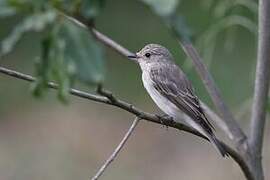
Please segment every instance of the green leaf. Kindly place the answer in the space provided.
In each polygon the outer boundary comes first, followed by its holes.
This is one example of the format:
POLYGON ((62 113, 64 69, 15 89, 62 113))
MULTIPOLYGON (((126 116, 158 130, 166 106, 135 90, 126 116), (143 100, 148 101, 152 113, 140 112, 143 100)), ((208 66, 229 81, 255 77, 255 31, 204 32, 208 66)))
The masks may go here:
POLYGON ((181 0, 142 0, 142 1, 150 6, 154 11, 154 12, 160 16, 165 17, 172 15, 175 11, 180 1, 181 0))
POLYGON ((67 97, 69 93, 69 89, 71 85, 71 78, 73 74, 74 73, 70 72, 68 67, 70 63, 65 60, 65 50, 66 42, 62 39, 58 38, 56 42, 55 40, 55 46, 53 50, 53 55, 51 60, 52 62, 52 78, 59 84, 58 97, 62 102, 66 103, 67 101, 67 97))
POLYGON ((69 21, 65 21, 61 29, 61 33, 66 42, 66 49, 65 53, 66 59, 70 62, 75 65, 75 71, 76 77, 80 80, 89 84, 97 84, 102 82, 104 78, 104 61, 103 52, 101 48, 88 31, 82 28, 81 28, 69 21))
POLYGON ((16 44, 23 36, 26 32, 41 32, 42 36, 41 47, 41 54, 37 61, 35 68, 35 75, 37 78, 33 85, 33 94, 38 97, 40 97, 46 93, 48 89, 47 87, 49 82, 52 81, 58 84, 58 98, 63 102, 67 102, 67 98, 71 85, 76 79, 91 84, 100 84, 104 78, 104 62, 103 51, 88 31, 81 27, 79 27, 62 16, 54 9, 59 9, 69 13, 74 13, 87 19, 92 20, 99 14, 104 5, 105 0, 21 0, 0 0, 0 17, 15 15, 22 17, 20 23, 15 26, 14 27, 9 35, 0 43, 0 57, 12 51, 16 44))
POLYGON ((44 93, 47 88, 47 85, 49 81, 50 77, 50 68, 51 64, 50 59, 52 47, 52 45, 55 39, 54 38, 53 34, 50 32, 43 38, 41 45, 41 57, 37 59, 36 66, 36 80, 33 85, 33 92, 34 96, 39 97, 41 97, 44 93))
POLYGON ((104 78, 104 62, 103 51, 92 37, 89 32, 69 21, 63 18, 62 21, 54 24, 54 25, 49 32, 44 38, 42 42, 42 54, 36 67, 36 72, 37 80, 34 85, 34 95, 38 96, 42 96, 47 89, 47 85, 49 81, 54 81, 59 85, 58 92, 58 98, 63 102, 67 102, 67 98, 72 82, 74 78, 89 84, 101 84, 104 78))
POLYGON ((36 65, 36 75, 37 79, 33 86, 33 93, 36 97, 40 97, 44 95, 48 88, 47 88, 49 81, 55 81, 58 85, 58 97, 62 102, 67 103, 67 97, 69 93, 71 78, 72 73, 69 73, 68 63, 65 60, 65 50, 66 42, 62 39, 59 36, 60 25, 55 23, 45 34, 42 41, 41 52, 41 56, 38 61, 36 65))
POLYGON ((25 18, 24 19, 21 23, 16 26, 10 34, 10 35, 3 40, 1 44, 0 55, 4 55, 12 51, 16 43, 21 39, 24 34, 25 33, 31 31, 39 32, 43 30, 47 27, 47 25, 51 23, 55 20, 56 16, 56 15, 55 11, 46 11, 48 12, 41 13, 37 13, 29 16, 25 18))

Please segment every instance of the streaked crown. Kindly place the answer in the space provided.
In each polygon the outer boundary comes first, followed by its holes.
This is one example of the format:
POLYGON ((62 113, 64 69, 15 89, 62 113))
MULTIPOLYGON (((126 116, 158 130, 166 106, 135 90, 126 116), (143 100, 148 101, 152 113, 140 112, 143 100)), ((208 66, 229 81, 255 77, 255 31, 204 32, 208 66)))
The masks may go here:
POLYGON ((169 50, 162 46, 158 44, 149 44, 147 45, 137 53, 138 56, 140 60, 150 62, 159 61, 163 61, 163 62, 167 61, 171 61, 173 58, 169 50))

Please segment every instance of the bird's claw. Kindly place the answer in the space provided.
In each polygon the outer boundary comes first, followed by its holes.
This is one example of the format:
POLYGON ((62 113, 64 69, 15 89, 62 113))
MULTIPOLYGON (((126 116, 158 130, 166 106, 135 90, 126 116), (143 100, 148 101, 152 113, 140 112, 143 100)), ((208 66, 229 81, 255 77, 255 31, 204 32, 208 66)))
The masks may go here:
POLYGON ((168 130, 168 125, 165 124, 163 120, 163 119, 167 119, 172 120, 174 119, 170 116, 166 114, 162 115, 156 115, 158 118, 161 124, 167 128, 168 130))

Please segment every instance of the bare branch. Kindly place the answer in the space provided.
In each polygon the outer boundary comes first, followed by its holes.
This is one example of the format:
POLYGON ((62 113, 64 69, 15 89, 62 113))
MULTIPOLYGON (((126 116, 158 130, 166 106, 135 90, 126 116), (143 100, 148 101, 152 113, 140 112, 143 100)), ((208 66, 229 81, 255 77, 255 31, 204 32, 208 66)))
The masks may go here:
POLYGON ((261 154, 262 148, 263 136, 266 114, 266 109, 268 93, 269 89, 270 77, 270 58, 269 54, 270 50, 270 20, 269 22, 270 16, 270 1, 266 0, 260 0, 259 7, 259 25, 258 48, 257 62, 256 73, 255 85, 254 96, 254 100, 252 110, 251 126, 250 139, 250 143, 256 154, 261 154))
MULTIPOLYGON (((208 140, 205 136, 201 134, 197 131, 192 128, 182 124, 172 121, 171 119, 161 118, 153 114, 148 113, 141 110, 126 102, 120 100, 115 97, 110 93, 106 94, 102 93, 107 96, 108 94, 113 97, 114 101, 113 102, 107 97, 92 94, 81 91, 74 89, 70 89, 70 94, 85 99, 110 105, 114 106, 129 112, 135 115, 140 118, 151 122, 160 124, 180 130, 185 131, 202 138, 208 140)), ((230 155, 239 165, 243 171, 248 180, 255 180, 252 175, 252 172, 246 162, 240 154, 232 148, 224 143, 222 143, 225 149, 230 155)), ((24 80, 30 82, 34 82, 35 78, 31 76, 18 72, 11 70, 6 68, 0 67, 0 73, 19 79, 24 80)), ((49 88, 56 89, 58 88, 58 85, 54 83, 51 82, 47 84, 49 88)))
POLYGON ((118 53, 126 57, 130 55, 133 55, 133 53, 128 50, 105 35, 96 30, 93 26, 93 25, 92 21, 90 21, 82 16, 78 15, 67 15, 59 11, 59 13, 67 18, 71 21, 84 28, 90 31, 95 38, 102 43, 108 47, 114 50, 118 53))
POLYGON ((201 78, 211 98, 223 120, 225 121, 226 129, 230 129, 230 134, 232 134, 233 139, 237 144, 237 145, 244 141, 246 138, 245 134, 243 132, 240 128, 238 124, 234 119, 233 116, 226 105, 221 97, 220 93, 211 75, 207 69, 197 51, 194 47, 191 42, 185 41, 181 41, 183 42, 179 42, 187 55, 190 57, 194 65, 196 70, 201 78))
MULTIPOLYGON (((114 106, 129 112, 143 119, 151 122, 160 124, 175 128, 181 130, 185 131, 198 136, 204 138, 204 136, 194 129, 190 127, 180 123, 178 123, 172 120, 173 119, 162 118, 156 115, 145 112, 136 107, 131 104, 116 98, 109 92, 103 89, 102 90, 102 96, 88 93, 75 89, 70 89, 69 91, 71 95, 73 95, 81 98, 90 100, 114 106), (113 102, 112 100, 113 97, 113 102)), ((30 82, 34 82, 35 78, 29 75, 24 74, 16 71, 11 70, 6 68, 0 67, 0 73, 30 82)), ((52 82, 50 82, 49 84, 48 82, 48 87, 54 89, 58 89, 58 85, 52 82)))
POLYGON ((140 119, 137 117, 136 117, 133 122, 132 124, 121 141, 114 151, 111 155, 102 166, 91 180, 97 180, 104 172, 113 161, 119 153, 121 149, 123 149, 124 146, 131 134, 134 132, 135 128, 137 125, 140 119))
POLYGON ((270 58, 269 54, 270 50, 270 20, 269 22, 270 16, 270 0, 259 0, 259 23, 258 44, 257 63, 255 84, 254 97, 251 120, 250 131, 250 141, 249 141, 253 156, 254 156, 256 170, 255 175, 256 173, 256 178, 261 180, 264 179, 263 175, 263 171, 261 162, 261 158, 263 143, 264 128, 265 124, 267 99, 268 95, 270 79, 270 58))
POLYGON ((126 57, 133 54, 133 53, 128 50, 122 46, 106 36, 95 29, 93 28, 91 28, 91 30, 92 34, 96 37, 95 38, 101 42, 108 47, 114 50, 120 54, 126 57))

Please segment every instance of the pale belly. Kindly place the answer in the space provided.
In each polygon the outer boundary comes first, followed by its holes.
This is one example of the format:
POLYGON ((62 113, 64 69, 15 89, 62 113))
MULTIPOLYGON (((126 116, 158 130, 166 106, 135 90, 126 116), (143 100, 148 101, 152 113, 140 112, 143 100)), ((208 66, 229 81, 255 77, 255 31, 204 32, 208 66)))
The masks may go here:
POLYGON ((145 88, 157 106, 165 113, 170 116, 174 118, 175 121, 181 121, 182 123, 184 113, 177 107, 166 98, 161 95, 154 87, 152 84, 153 83, 148 74, 149 73, 143 73, 142 76, 143 84, 145 88))
POLYGON ((173 120, 177 122, 183 123, 196 129, 203 134, 208 137, 208 134, 203 130, 201 126, 197 124, 197 123, 184 113, 176 106, 172 103, 166 98, 161 95, 154 87, 152 83, 153 83, 150 77, 147 73, 143 73, 142 76, 143 83, 145 88, 155 103, 163 112, 172 117, 173 117, 173 120))

